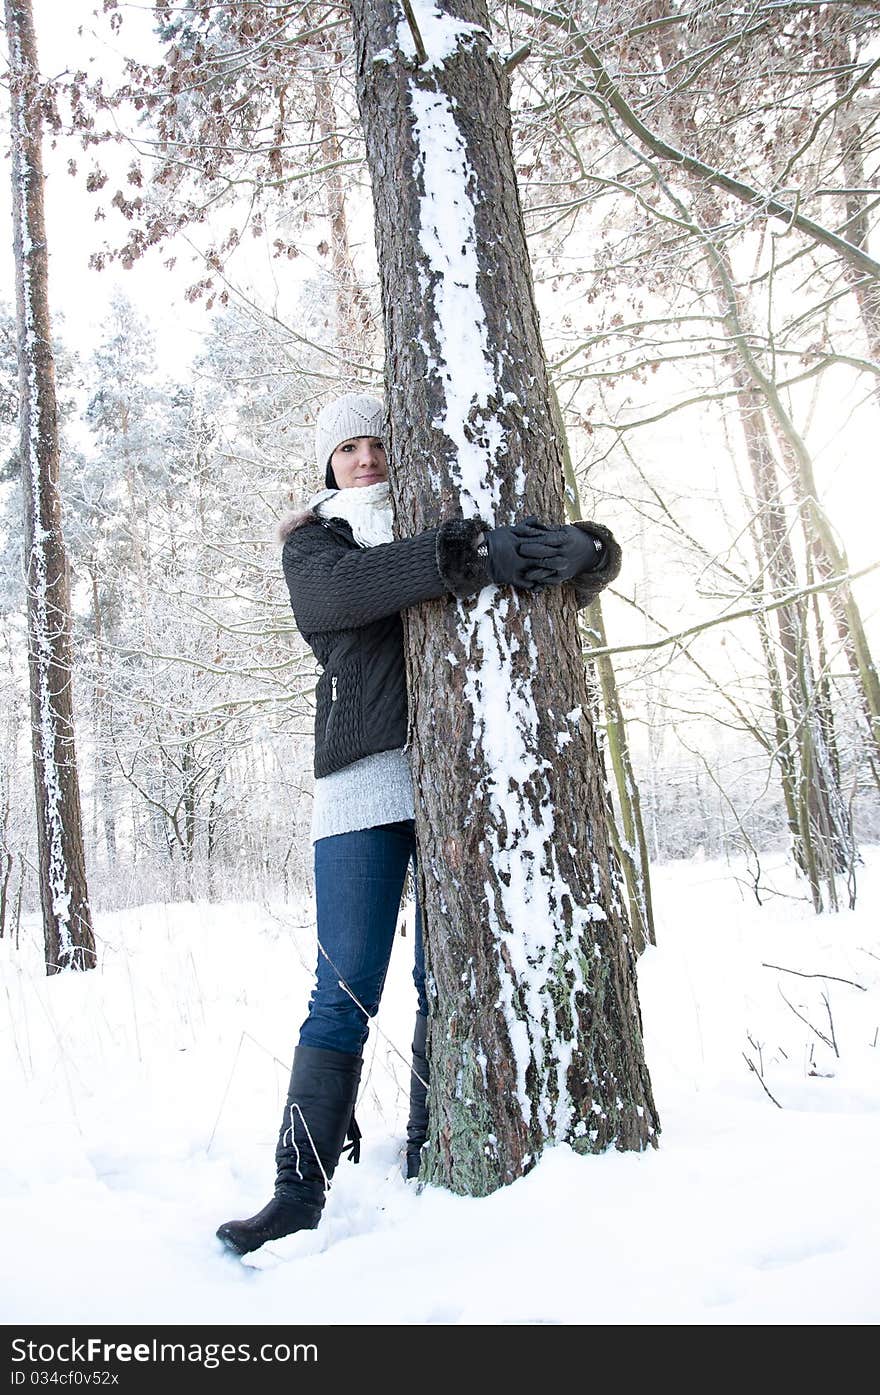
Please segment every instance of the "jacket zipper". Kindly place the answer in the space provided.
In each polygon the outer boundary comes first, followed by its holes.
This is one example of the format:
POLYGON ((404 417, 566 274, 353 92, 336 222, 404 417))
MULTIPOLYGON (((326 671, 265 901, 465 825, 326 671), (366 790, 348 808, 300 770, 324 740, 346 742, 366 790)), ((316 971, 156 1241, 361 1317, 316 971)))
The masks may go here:
POLYGON ((333 706, 337 698, 337 675, 333 674, 331 678, 331 696, 330 705, 325 725, 325 742, 328 738, 333 715, 333 706))

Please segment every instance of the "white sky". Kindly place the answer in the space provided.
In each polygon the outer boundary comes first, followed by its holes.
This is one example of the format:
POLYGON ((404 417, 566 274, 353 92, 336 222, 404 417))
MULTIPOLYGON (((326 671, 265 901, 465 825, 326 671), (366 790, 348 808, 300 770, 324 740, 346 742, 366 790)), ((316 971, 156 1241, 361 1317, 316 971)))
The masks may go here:
MULTIPOLYGON (((153 309, 160 309, 167 294, 156 286, 167 280, 157 268, 140 268, 127 274, 114 270, 98 273, 88 268, 88 259, 102 228, 113 226, 110 219, 104 225, 94 223, 94 212, 100 198, 84 193, 82 177, 72 178, 66 172, 67 159, 74 158, 82 171, 107 154, 85 152, 77 142, 63 141, 53 152, 44 136, 44 165, 47 177, 45 198, 49 256, 49 288, 52 317, 63 316, 62 337, 73 348, 86 353, 98 341, 106 308, 117 286, 134 300, 149 299, 153 309), (147 287, 151 282, 156 288, 150 297, 147 287)), ((99 68, 115 74, 119 69, 118 60, 107 42, 76 33, 79 25, 88 26, 93 6, 74 0, 61 4, 56 0, 35 0, 38 51, 42 72, 52 75, 79 68, 94 74, 99 68)), ((198 324, 198 318, 183 312, 168 343, 180 357, 198 324)), ((10 252, 0 267, 0 294, 14 304, 14 268, 10 252)), ((11 212, 8 176, 0 182, 0 205, 11 245, 11 212)), ((126 23, 137 22, 137 15, 127 16, 126 23)))
MULTIPOLYGON (((94 165, 125 169, 135 153, 129 144, 102 146, 85 151, 76 140, 61 140, 54 152, 44 135, 47 237, 50 257, 49 282, 52 314, 63 317, 63 340, 84 354, 101 338, 103 320, 114 293, 120 289, 135 302, 154 326, 163 368, 183 372, 199 348, 212 319, 200 303, 187 303, 184 290, 205 273, 201 259, 179 238, 172 248, 148 253, 129 272, 113 265, 98 273, 87 266, 90 254, 105 242, 122 241, 127 224, 108 202, 117 185, 112 178, 98 196, 84 192, 84 173, 94 165), (74 158, 80 170, 74 179, 67 172, 67 161, 74 158), (107 212, 106 222, 95 223, 94 214, 100 204, 107 212), (172 254, 178 259, 173 271, 163 261, 172 254)), ((91 74, 102 73, 109 88, 121 76, 123 58, 132 51, 145 55, 155 48, 148 5, 120 5, 125 20, 120 38, 110 36, 106 19, 92 20, 93 0, 34 0, 41 71, 50 75, 81 69, 91 74)), ((316 253, 311 261, 309 245, 296 263, 271 261, 268 242, 248 239, 235 261, 234 279, 247 293, 256 286, 264 302, 276 302, 281 313, 292 304, 297 283, 321 262, 316 253)), ((0 296, 14 304, 14 267, 10 253, 0 267, 0 296)), ((0 216, 11 233, 11 211, 7 161, 5 178, 0 178, 0 216)), ((323 233, 316 227, 313 241, 316 245, 323 233)))

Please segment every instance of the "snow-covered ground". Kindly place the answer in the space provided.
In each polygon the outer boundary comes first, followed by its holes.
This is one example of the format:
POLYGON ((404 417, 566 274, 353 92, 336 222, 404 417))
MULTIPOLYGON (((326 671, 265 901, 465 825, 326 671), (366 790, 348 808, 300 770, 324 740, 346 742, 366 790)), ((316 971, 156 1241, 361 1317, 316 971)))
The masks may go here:
POLYGON ((726 864, 694 861, 654 869, 659 946, 643 956, 638 974, 648 1057, 663 1128, 659 1152, 580 1158, 566 1148, 551 1150, 528 1177, 483 1201, 407 1186, 399 1172, 414 997, 410 979, 411 933, 397 940, 382 1011, 371 1033, 358 1116, 365 1136, 360 1166, 342 1163, 320 1229, 266 1247, 243 1263, 226 1255, 213 1235, 218 1222, 259 1209, 271 1195, 273 1149, 293 1045, 308 995, 314 935, 309 906, 155 905, 99 917, 101 968, 89 974, 43 977, 37 923, 30 922, 19 953, 0 941, 0 1062, 4 1142, 0 1154, 0 1211, 3 1239, 2 1321, 12 1323, 444 1323, 873 1323, 879 1319, 877 1162, 880 1147, 880 849, 866 849, 857 910, 815 918, 779 858, 767 874, 777 890, 761 907, 726 864), (762 1072, 770 1099, 745 1057, 762 1072))

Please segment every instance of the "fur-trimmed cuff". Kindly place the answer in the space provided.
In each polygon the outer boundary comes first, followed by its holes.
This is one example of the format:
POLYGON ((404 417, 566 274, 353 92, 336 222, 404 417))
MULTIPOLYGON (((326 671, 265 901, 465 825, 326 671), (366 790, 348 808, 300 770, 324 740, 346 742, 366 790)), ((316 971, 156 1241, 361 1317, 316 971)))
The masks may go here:
POLYGON ((578 608, 588 605, 611 582, 617 577, 621 569, 622 555, 621 548, 608 528, 595 522, 577 521, 574 526, 579 527, 602 540, 605 548, 605 557, 602 566, 598 569, 580 573, 574 577, 572 583, 575 589, 578 608))
POLYGON ((436 559, 442 582, 452 594, 459 598, 464 598, 475 594, 490 583, 487 557, 480 555, 477 550, 477 541, 488 526, 478 517, 467 518, 455 518, 444 521, 438 529, 436 541, 436 559))

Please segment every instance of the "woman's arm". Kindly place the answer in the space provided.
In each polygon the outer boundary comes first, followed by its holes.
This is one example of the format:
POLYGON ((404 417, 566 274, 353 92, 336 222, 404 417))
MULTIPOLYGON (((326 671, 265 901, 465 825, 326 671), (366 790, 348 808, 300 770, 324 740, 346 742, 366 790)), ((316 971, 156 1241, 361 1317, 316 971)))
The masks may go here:
POLYGON ((580 528, 592 536, 599 536, 604 546, 604 553, 602 564, 598 569, 580 572, 572 580, 578 608, 584 607, 592 602, 609 583, 616 579, 621 569, 622 555, 621 549, 609 529, 598 523, 580 521, 571 526, 580 528))
POLYGON ((283 547, 282 562, 296 624, 302 633, 353 628, 380 619, 420 602, 450 594, 461 597, 474 594, 490 583, 486 559, 477 553, 477 540, 487 527, 479 518, 452 519, 412 537, 355 550, 319 523, 305 523, 290 534, 283 547))

